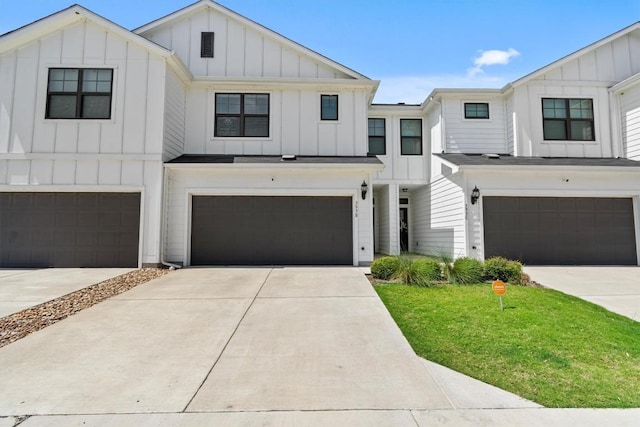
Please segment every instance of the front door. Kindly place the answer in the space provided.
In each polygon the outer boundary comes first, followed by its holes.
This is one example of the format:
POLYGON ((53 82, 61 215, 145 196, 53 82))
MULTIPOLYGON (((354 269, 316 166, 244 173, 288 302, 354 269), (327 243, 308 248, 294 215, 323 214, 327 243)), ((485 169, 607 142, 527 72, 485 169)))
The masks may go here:
POLYGON ((400 246, 401 252, 409 252, 409 246, 408 215, 408 207, 401 207, 399 213, 400 211, 399 231, 400 229, 400 246))

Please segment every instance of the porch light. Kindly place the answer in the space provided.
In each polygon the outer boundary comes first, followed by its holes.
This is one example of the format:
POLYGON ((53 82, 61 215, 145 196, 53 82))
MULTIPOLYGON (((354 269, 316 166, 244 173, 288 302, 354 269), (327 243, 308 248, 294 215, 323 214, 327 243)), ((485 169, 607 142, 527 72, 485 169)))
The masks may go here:
POLYGON ((365 180, 364 182, 364 179, 361 185, 361 194, 363 201, 364 199, 365 201, 368 190, 368 186, 365 180))
POLYGON ((476 203, 480 196, 480 192, 476 185, 475 187, 474 185, 474 189, 472 190, 470 200, 471 198, 471 204, 476 204, 476 203))

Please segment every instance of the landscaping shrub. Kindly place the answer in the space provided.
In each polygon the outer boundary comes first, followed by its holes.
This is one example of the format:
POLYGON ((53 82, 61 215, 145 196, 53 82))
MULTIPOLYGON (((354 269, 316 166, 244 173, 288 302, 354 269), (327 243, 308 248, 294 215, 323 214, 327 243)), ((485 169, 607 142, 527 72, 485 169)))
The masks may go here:
POLYGON ((396 273, 399 267, 401 262, 399 258, 394 256, 386 256, 377 259, 373 261, 370 267, 372 276, 375 278, 383 280, 388 280, 392 278, 396 273))
POLYGON ((453 263, 450 276, 450 282, 460 284, 478 283, 482 282, 484 278, 484 267, 482 261, 473 258, 463 257, 455 260, 453 263))
POLYGON ((501 257, 493 257, 486 260, 484 264, 484 277, 488 280, 500 280, 504 282, 509 282, 515 284, 519 284, 523 281, 521 280, 522 272, 522 264, 518 261, 514 261, 501 257))
POLYGON ((408 257, 401 257, 398 268, 393 278, 394 279, 406 284, 421 286, 430 286, 440 279, 440 266, 438 262, 432 259, 424 258, 413 259, 408 257))

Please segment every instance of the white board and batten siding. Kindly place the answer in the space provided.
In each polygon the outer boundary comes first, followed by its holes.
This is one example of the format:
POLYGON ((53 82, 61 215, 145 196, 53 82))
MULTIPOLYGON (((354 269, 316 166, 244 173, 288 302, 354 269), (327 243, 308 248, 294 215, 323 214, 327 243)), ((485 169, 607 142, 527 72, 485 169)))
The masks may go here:
POLYGON ((501 97, 452 97, 442 97, 445 125, 445 152, 450 153, 484 154, 489 153, 503 154, 508 152, 507 137, 505 132, 506 128, 504 102, 501 97), (489 119, 466 119, 464 112, 464 103, 489 103, 489 119))
POLYGON ((519 155, 530 156, 571 157, 611 157, 617 154, 613 149, 612 133, 610 112, 611 108, 608 88, 640 72, 640 37, 637 31, 633 31, 575 57, 545 71, 532 79, 521 84, 514 82, 514 106, 518 120, 517 151, 519 155), (543 141, 541 100, 546 97, 553 98, 593 98, 595 141, 543 141))
POLYGON ((233 89, 221 84, 211 87, 203 87, 192 88, 187 95, 185 120, 186 124, 185 153, 202 154, 274 155, 289 154, 313 156, 363 156, 367 154, 367 96, 364 90, 339 90, 325 91, 301 88, 284 89, 275 87, 245 91, 233 89), (260 93, 269 93, 270 106, 269 117, 269 137, 242 137, 224 138, 215 136, 215 93, 239 93, 241 92, 260 93), (321 121, 320 116, 320 100, 322 94, 337 94, 339 119, 335 121, 321 121))
POLYGON ((101 26, 88 21, 80 21, 53 32, 35 41, 0 56, 0 187, 5 191, 134 191, 143 193, 142 212, 147 215, 142 224, 143 239, 142 262, 158 262, 158 225, 154 212, 159 210, 161 202, 162 145, 163 133, 162 123, 164 108, 164 79, 166 66, 163 58, 101 26), (113 80, 111 120, 57 120, 45 119, 47 97, 48 71, 52 67, 85 68, 113 68, 113 80))
POLYGON ((272 36, 269 31, 258 26, 249 27, 228 15, 223 14, 211 8, 198 10, 182 18, 141 34, 146 38, 177 53, 194 76, 297 78, 312 78, 329 79, 350 77, 299 52, 283 44, 272 36), (200 58, 201 32, 214 32, 214 58, 200 58))
POLYGON ((168 68, 165 83, 165 100, 164 123, 163 151, 163 160, 166 161, 181 156, 185 151, 186 110, 186 88, 184 84, 174 71, 168 68))
POLYGON ((167 218, 165 243, 166 259, 172 262, 189 264, 190 226, 190 202, 192 195, 261 196, 326 196, 353 197, 352 215, 354 219, 354 234, 353 247, 355 264, 371 262, 373 258, 373 234, 371 194, 363 201, 360 196, 360 183, 367 177, 366 173, 341 173, 336 171, 311 169, 279 170, 257 166, 253 168, 201 168, 180 170, 168 169, 167 210, 167 218))
POLYGON ((431 183, 412 192, 413 238, 413 250, 419 253, 436 256, 446 254, 457 258, 466 255, 465 226, 466 228, 464 194, 459 182, 460 176, 452 177, 438 176, 433 179, 431 183))

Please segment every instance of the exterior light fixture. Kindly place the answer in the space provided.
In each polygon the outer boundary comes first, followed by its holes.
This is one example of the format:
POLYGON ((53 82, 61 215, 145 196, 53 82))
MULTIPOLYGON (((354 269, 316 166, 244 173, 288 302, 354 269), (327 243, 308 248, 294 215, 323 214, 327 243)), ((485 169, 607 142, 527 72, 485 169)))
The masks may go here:
POLYGON ((364 179, 361 185, 361 194, 363 201, 364 199, 365 201, 368 190, 368 186, 365 180, 364 182, 364 179))
POLYGON ((476 204, 480 196, 480 192, 476 185, 475 187, 474 185, 474 189, 472 190, 470 200, 471 198, 471 204, 476 204))

